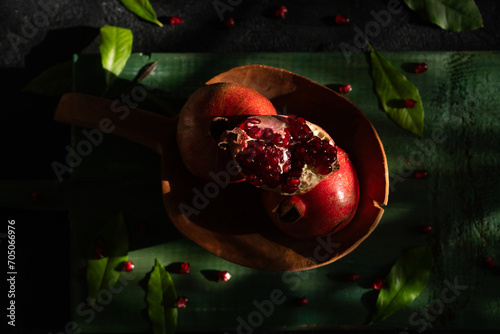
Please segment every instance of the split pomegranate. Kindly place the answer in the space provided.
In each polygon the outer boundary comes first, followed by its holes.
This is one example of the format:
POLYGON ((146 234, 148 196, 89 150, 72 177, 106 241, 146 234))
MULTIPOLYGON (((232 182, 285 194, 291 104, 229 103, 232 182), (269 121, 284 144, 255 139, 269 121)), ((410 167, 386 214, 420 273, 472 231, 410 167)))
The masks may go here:
POLYGON ((319 183, 338 168, 337 157, 337 151, 333 140, 322 128, 300 117, 290 116, 251 116, 239 124, 236 128, 224 132, 219 145, 223 148, 229 147, 239 170, 252 185, 265 189, 288 195, 301 194, 311 190, 319 183))
MULTIPOLYGON (((222 150, 218 147, 218 137, 214 138, 211 132, 212 120, 217 117, 229 117, 245 115, 276 115, 277 113, 273 105, 266 97, 254 90, 239 84, 229 83, 216 83, 203 86, 194 92, 185 103, 179 115, 177 130, 177 142, 182 159, 188 170, 197 177, 207 180, 211 180, 211 175, 220 171, 227 171, 229 162, 233 161, 230 152, 222 150)), ((241 175, 230 176, 232 182, 244 180, 241 175)))
POLYGON ((339 231, 349 224, 356 212, 359 200, 359 186, 356 171, 348 156, 341 148, 337 146, 337 153, 339 169, 308 192, 302 195, 286 196, 274 192, 266 191, 261 194, 265 210, 277 227, 290 236, 298 238, 311 238, 328 235, 339 231))

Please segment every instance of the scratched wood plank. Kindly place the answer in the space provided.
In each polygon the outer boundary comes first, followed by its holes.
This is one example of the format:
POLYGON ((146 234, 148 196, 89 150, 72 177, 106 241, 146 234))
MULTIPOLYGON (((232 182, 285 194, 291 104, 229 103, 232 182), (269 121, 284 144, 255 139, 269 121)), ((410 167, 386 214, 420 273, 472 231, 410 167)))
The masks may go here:
MULTIPOLYGON (((405 72, 420 90, 425 108, 425 138, 420 139, 396 126, 380 109, 371 78, 368 60, 365 54, 353 54, 350 63, 339 53, 199 54, 155 54, 149 56, 133 55, 120 78, 125 87, 127 80, 132 80, 143 65, 155 60, 159 62, 157 70, 144 82, 170 105, 166 110, 148 100, 147 108, 166 114, 181 107, 186 98, 201 84, 213 76, 234 66, 257 63, 284 68, 331 87, 349 82, 354 90, 347 95, 372 121, 385 146, 392 180, 388 206, 379 226, 371 236, 352 253, 331 265, 304 272, 287 274, 249 269, 219 259, 165 227, 168 222, 157 187, 159 160, 146 149, 109 135, 73 172, 72 181, 82 183, 92 182, 96 189, 87 189, 89 197, 71 207, 72 239, 74 243, 72 309, 75 320, 85 332, 135 332, 148 330, 144 296, 144 276, 151 270, 156 256, 165 264, 188 261, 193 267, 190 275, 173 277, 179 293, 189 297, 189 307, 179 313, 179 331, 239 329, 244 327, 278 329, 364 328, 373 308, 377 294, 370 285, 373 280, 386 274, 394 261, 407 248, 427 244, 432 246, 435 264, 427 288, 412 304, 371 328, 420 329, 433 328, 475 330, 500 328, 500 290, 496 288, 499 273, 486 270, 481 263, 486 256, 500 257, 500 201, 498 149, 500 145, 500 96, 500 54, 493 52, 414 52, 410 53, 383 53, 393 64, 404 71, 409 63, 425 61, 430 70, 420 75, 405 72), (165 241, 155 238, 147 240, 132 231, 133 247, 129 257, 137 264, 130 284, 91 319, 77 307, 85 300, 82 250, 105 216, 123 210, 131 229, 146 221, 158 235, 164 233, 165 241), (94 194, 104 181, 119 184, 115 192, 107 186, 107 195, 120 197, 107 207, 94 194), (211 282, 204 275, 204 270, 229 270, 234 278, 225 284, 211 282), (259 311, 275 290, 283 293, 284 302, 259 311), (422 181, 408 175, 415 169, 425 169, 430 175, 422 181), (303 296, 309 298, 309 305, 300 309, 293 304, 294 299, 303 296), (345 276, 351 272, 359 273, 360 279, 354 283, 345 282, 345 276), (421 235, 417 229, 423 224, 430 224, 433 232, 421 235)), ((102 89, 98 57, 81 56, 75 61, 76 90, 100 95, 102 89)), ((73 144, 83 139, 80 129, 74 128, 73 144)))

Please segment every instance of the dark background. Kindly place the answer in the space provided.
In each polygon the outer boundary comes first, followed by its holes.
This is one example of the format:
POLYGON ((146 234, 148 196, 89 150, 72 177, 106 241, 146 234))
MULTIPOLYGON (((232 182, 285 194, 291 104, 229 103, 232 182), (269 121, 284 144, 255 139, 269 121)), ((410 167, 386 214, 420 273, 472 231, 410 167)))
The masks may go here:
MULTIPOLYGON (((223 14, 225 18, 234 17, 235 27, 229 30, 224 27, 211 0, 151 1, 152 6, 165 26, 161 28, 139 18, 130 12, 117 0, 104 1, 94 0, 81 1, 71 0, 0 0, 0 77, 3 83, 0 93, 0 178, 4 180, 54 179, 51 161, 63 161, 70 132, 69 126, 51 121, 58 98, 20 92, 31 79, 52 65, 71 60, 73 54, 99 52, 99 28, 104 25, 113 25, 131 29, 134 35, 133 52, 201 52, 220 53, 243 52, 341 52, 341 42, 353 45, 357 27, 363 30, 366 24, 374 19, 370 11, 378 12, 387 9, 388 1, 333 1, 329 0, 313 1, 231 1, 239 4, 223 14), (345 26, 336 26, 334 18, 338 13, 350 17, 350 23, 345 26), (278 19, 273 12, 283 4, 289 9, 286 19, 278 19), (179 15, 183 21, 180 25, 170 26, 168 22, 172 15, 179 15), (13 43, 14 34, 22 38, 13 43)), ((17 320, 16 333, 60 333, 69 319, 69 273, 59 269, 69 262, 68 220, 66 212, 33 212, 0 207, 2 226, 6 226, 7 219, 15 219, 17 223, 17 269, 19 273, 16 284, 17 320)), ((378 51, 461 51, 500 50, 500 4, 494 0, 475 0, 483 18, 484 27, 473 31, 456 33, 444 30, 422 19, 404 5, 401 14, 391 15, 391 21, 370 42, 378 51)))

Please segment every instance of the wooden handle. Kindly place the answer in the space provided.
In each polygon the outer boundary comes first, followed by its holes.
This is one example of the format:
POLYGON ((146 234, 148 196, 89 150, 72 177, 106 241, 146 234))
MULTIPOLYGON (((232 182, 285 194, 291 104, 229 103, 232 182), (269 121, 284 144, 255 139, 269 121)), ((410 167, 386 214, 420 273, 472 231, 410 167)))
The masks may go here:
POLYGON ((176 130, 177 122, 177 118, 170 118, 153 113, 145 110, 133 108, 133 107, 123 103, 80 93, 68 93, 63 95, 57 107, 54 118, 57 121, 87 128, 98 129, 105 133, 110 133, 133 141, 141 144, 160 154, 161 154, 169 139, 176 130))

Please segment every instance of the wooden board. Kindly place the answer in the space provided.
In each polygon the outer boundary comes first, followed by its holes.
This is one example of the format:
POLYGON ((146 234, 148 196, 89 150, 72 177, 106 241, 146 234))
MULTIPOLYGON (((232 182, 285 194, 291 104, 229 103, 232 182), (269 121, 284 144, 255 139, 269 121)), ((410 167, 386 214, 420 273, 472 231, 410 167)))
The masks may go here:
MULTIPOLYGON (((498 287, 498 271, 484 269, 484 257, 492 256, 500 261, 500 191, 498 178, 500 137, 500 54, 495 52, 413 52, 409 53, 384 53, 387 59, 404 72, 420 91, 425 109, 424 139, 420 139, 395 125, 380 109, 371 78, 368 60, 365 54, 353 54, 349 63, 341 53, 199 54, 154 54, 150 56, 133 55, 121 76, 119 84, 132 80, 143 65, 156 60, 160 63, 155 73, 143 82, 171 105, 166 110, 150 99, 140 106, 167 115, 175 112, 195 89, 212 77, 233 67, 248 64, 263 64, 286 69, 331 87, 350 82, 354 90, 345 96, 355 103, 373 123, 384 145, 388 161, 391 184, 388 205, 377 229, 356 250, 333 264, 302 272, 288 273, 263 271, 239 266, 218 258, 186 239, 171 226, 165 224, 167 217, 162 205, 158 180, 159 157, 143 147, 109 135, 74 170, 72 177, 78 200, 70 201, 73 249, 72 256, 72 313, 84 332, 141 332, 149 329, 145 302, 144 277, 151 270, 156 256, 166 265, 176 262, 191 262, 192 270, 188 276, 173 274, 178 294, 189 296, 189 307, 179 312, 179 332, 188 331, 237 329, 244 322, 256 329, 287 329, 364 328, 373 310, 377 293, 372 287, 373 280, 386 274, 393 263, 406 248, 427 244, 431 245, 435 262, 428 285, 422 294, 408 307, 370 328, 418 329, 431 327, 458 330, 484 330, 500 328, 500 291, 498 287), (128 285, 92 320, 76 310, 85 301, 84 266, 83 255, 89 240, 106 217, 123 211, 132 236, 130 258, 136 265, 128 285), (448 282, 466 286, 453 302, 445 303, 443 309, 428 326, 422 313, 414 314, 440 297, 448 282), (283 293, 285 300, 259 321, 259 306, 276 290, 283 293), (234 277, 225 284, 210 281, 205 276, 207 270, 229 270, 234 277), (409 63, 426 62, 430 69, 422 74, 405 73, 409 63), (306 296, 310 304, 301 308, 294 306, 293 299, 306 296), (414 179, 410 174, 417 169, 427 170, 427 179, 414 179), (355 271, 361 278, 355 283, 345 282, 345 275, 355 271), (430 223, 432 230, 429 234, 419 233, 419 226, 430 223), (136 232, 143 222, 150 228, 144 235, 136 232)), ((80 56, 75 61, 76 91, 100 95, 103 88, 98 56, 80 56)), ((73 144, 82 139, 81 129, 73 128, 73 144)))

